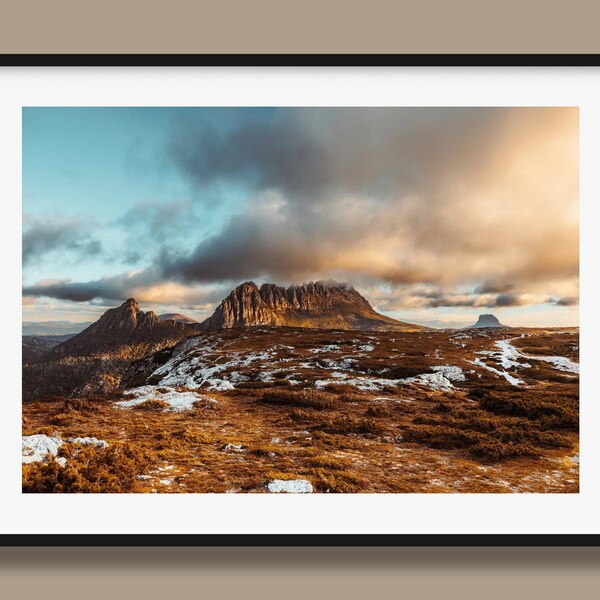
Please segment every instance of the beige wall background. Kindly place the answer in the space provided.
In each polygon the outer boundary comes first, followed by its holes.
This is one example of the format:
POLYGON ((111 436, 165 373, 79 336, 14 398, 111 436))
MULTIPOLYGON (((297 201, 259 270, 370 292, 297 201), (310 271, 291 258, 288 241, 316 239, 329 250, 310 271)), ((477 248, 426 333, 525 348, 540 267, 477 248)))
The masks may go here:
POLYGON ((96 53, 203 53, 270 52, 307 53, 392 53, 479 52, 500 53, 596 53, 600 47, 600 38, 597 34, 597 2, 590 0, 373 0, 361 2, 350 0, 162 0, 1 0, 0 5, 0 52, 25 53, 47 52, 96 53))
MULTIPOLYGON (((251 0, 208 2, 188 0, 17 0, 0 2, 0 53, 454 53, 599 53, 597 2, 581 0, 424 0, 408 2, 379 0, 353 4, 350 0, 251 0)), ((4 548, 0 550, 0 589, 3 598, 84 599, 111 598, 177 599, 191 597, 220 598, 375 598, 398 597, 429 598, 571 598, 576 599, 597 598, 600 587, 600 550, 580 548, 482 548, 478 549, 442 548, 283 548, 279 549, 167 548, 4 548)))

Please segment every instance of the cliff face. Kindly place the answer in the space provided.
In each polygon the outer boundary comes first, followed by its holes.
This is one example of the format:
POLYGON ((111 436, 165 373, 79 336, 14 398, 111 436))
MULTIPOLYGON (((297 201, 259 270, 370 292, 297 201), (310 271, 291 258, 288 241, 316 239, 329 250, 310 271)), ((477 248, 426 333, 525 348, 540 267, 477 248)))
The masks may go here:
POLYGON ((246 282, 237 287, 221 303, 212 316, 200 325, 202 331, 213 331, 225 328, 262 325, 319 328, 352 329, 384 329, 405 331, 423 329, 418 326, 400 322, 377 313, 370 305, 354 288, 334 282, 312 282, 302 285, 294 285, 286 288, 267 283, 259 287, 253 282, 246 282))

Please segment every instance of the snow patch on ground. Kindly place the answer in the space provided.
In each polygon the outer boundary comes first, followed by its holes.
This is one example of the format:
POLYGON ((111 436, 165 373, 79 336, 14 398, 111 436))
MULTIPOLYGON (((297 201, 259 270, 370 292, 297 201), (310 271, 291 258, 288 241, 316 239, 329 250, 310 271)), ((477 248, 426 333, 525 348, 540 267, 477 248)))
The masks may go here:
POLYGON ((83 445, 90 445, 99 448, 106 448, 110 446, 106 441, 98 439, 94 437, 77 437, 75 438, 69 438, 67 442, 83 445))
POLYGON ((554 368, 561 371, 579 374, 580 370, 580 365, 576 363, 565 357, 553 356, 554 357, 540 356, 533 356, 527 355, 527 358, 533 360, 547 362, 552 364, 554 368))
POLYGON ((22 436, 22 463, 26 464, 43 461, 49 455, 56 456, 59 448, 64 443, 60 438, 52 437, 42 434, 37 434, 28 436, 22 436))
POLYGON ((369 344, 362 344, 358 346, 358 350, 361 352, 371 352, 375 349, 373 345, 369 344))
POLYGON ((501 366, 506 370, 514 367, 517 368, 528 368, 532 366, 527 363, 522 363, 517 360, 523 356, 518 349, 511 344, 511 340, 502 340, 495 342, 495 345, 500 348, 501 352, 499 357, 501 366))
POLYGON ((338 344, 329 344, 319 347, 310 349, 309 352, 316 354, 328 352, 340 352, 341 350, 338 344))
POLYGON ((482 351, 477 353, 486 355, 497 361, 503 370, 500 370, 490 366, 478 358, 473 363, 507 379, 511 385, 518 386, 524 383, 521 379, 507 372, 508 369, 527 368, 531 368, 531 364, 527 362, 522 362, 523 359, 547 362, 553 365, 558 370, 579 374, 579 364, 572 361, 566 357, 552 356, 552 357, 528 355, 520 351, 511 343, 515 338, 497 341, 494 343, 500 350, 500 352, 488 351, 482 351))
POLYGON ((243 451, 243 447, 240 443, 239 445, 229 443, 224 446, 224 451, 230 451, 239 452, 243 451))
POLYGON ((313 486, 309 481, 300 479, 294 480, 273 480, 267 484, 267 488, 270 493, 313 493, 313 486))
POLYGON ((415 377, 397 380, 399 384, 410 384, 423 385, 439 391, 449 391, 454 389, 454 387, 449 379, 445 375, 443 372, 436 372, 432 373, 422 374, 415 377))
POLYGON ((160 386, 183 387, 191 389, 203 388, 212 391, 226 391, 235 388, 234 383, 244 380, 237 370, 225 376, 218 375, 233 368, 248 367, 260 361, 277 362, 288 362, 288 359, 275 360, 276 350, 271 349, 243 354, 238 352, 229 354, 229 360, 220 361, 222 356, 215 357, 211 356, 215 348, 206 346, 202 357, 195 355, 195 348, 188 353, 179 353, 153 372, 150 377, 160 377, 160 386))
POLYGON ((180 392, 175 389, 163 386, 151 386, 147 385, 123 393, 127 396, 132 396, 132 399, 116 402, 115 404, 123 408, 130 408, 142 404, 148 400, 155 399, 167 402, 170 407, 166 411, 180 412, 192 409, 195 402, 201 400, 207 400, 211 402, 218 402, 214 399, 191 391, 180 392))
POLYGON ((336 372, 331 374, 331 378, 319 380, 315 381, 314 386, 318 388, 322 388, 330 384, 349 384, 363 391, 381 391, 385 386, 410 385, 420 385, 425 386, 437 391, 452 391, 454 387, 447 374, 454 378, 454 381, 462 381, 466 378, 459 367, 442 367, 434 373, 426 373, 413 377, 402 379, 393 379, 361 377, 350 378, 345 374, 336 372))
POLYGON ((463 372, 461 368, 457 366, 443 365, 433 366, 432 370, 436 372, 441 372, 448 380, 456 382, 466 381, 466 377, 463 372))
POLYGON ((473 361, 470 361, 471 363, 476 365, 496 374, 497 375, 503 377, 512 385, 517 387, 525 383, 520 379, 511 375, 505 371, 501 371, 492 367, 488 365, 479 358, 477 358, 473 361))

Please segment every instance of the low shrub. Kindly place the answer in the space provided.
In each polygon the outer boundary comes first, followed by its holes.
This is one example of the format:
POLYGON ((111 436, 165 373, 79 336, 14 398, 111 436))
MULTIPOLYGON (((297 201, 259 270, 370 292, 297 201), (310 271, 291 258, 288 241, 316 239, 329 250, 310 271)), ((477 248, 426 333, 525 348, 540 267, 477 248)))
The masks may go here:
POLYGON ((412 425, 403 431, 403 439, 439 449, 467 449, 473 457, 489 460, 499 460, 521 456, 537 456, 543 448, 567 448, 572 445, 567 438, 555 432, 544 429, 542 423, 524 418, 492 414, 478 408, 456 408, 447 404, 437 404, 429 415, 415 418, 412 425))
POLYGON ((260 402, 267 404, 283 406, 291 406, 305 409, 324 410, 334 408, 338 402, 336 397, 328 393, 312 389, 300 390, 302 391, 282 390, 271 390, 264 393, 260 402))
POLYGON ((528 443, 503 443, 496 440, 485 440, 479 442, 470 448, 469 452, 473 457, 491 461, 499 461, 505 459, 528 456, 535 456, 539 453, 539 449, 528 443))
POLYGON ((26 493, 119 493, 136 491, 136 476, 143 473, 156 458, 152 453, 135 448, 127 444, 121 444, 102 449, 69 445, 62 446, 58 453, 67 458, 67 466, 61 467, 55 460, 39 463, 33 463, 23 466, 22 490, 26 493))
POLYGON ((169 408, 170 404, 164 400, 154 399, 149 399, 138 405, 133 406, 134 409, 142 411, 157 412, 163 411, 169 408))
POLYGON ((213 401, 206 398, 201 399, 197 400, 193 403, 193 407, 195 410, 206 411, 204 410, 215 411, 220 411, 220 406, 218 402, 213 401))
POLYGON ((338 384, 330 383, 323 387, 323 390, 337 395, 342 396, 346 394, 357 394, 357 388, 350 384, 342 383, 338 384))
POLYGON ((236 389, 268 389, 276 387, 288 387, 292 385, 288 380, 282 379, 275 379, 277 380, 267 382, 261 381, 250 381, 237 383, 235 386, 236 389))
POLYGON ((366 417, 371 417, 380 418, 389 417, 391 413, 386 407, 380 406, 369 406, 366 411, 365 414, 366 417))
POLYGON ((532 395, 491 392, 483 395, 479 402, 481 408, 495 414, 521 416, 531 420, 537 420, 549 417, 556 418, 545 421, 549 425, 553 423, 564 428, 577 428, 579 419, 577 407, 569 404, 564 398, 560 398, 560 403, 551 401, 551 397, 546 394, 544 399, 537 399, 532 395))
POLYGON ((325 419, 317 423, 313 423, 312 427, 316 430, 332 434, 340 434, 344 435, 353 434, 362 435, 366 434, 375 435, 380 435, 386 433, 387 429, 380 423, 366 418, 356 418, 348 416, 342 416, 329 419, 325 419))
POLYGON ((367 400, 365 397, 355 392, 356 393, 344 393, 338 396, 338 401, 345 403, 352 403, 361 402, 367 400))

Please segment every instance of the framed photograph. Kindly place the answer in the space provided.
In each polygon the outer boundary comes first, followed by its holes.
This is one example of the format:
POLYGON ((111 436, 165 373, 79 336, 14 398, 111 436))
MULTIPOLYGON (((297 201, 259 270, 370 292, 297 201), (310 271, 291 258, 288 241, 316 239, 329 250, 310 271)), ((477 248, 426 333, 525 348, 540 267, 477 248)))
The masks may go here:
POLYGON ((3 56, 0 71, 0 196, 3 200, 2 234, 3 400, 0 404, 0 540, 15 545, 595 545, 599 544, 599 409, 594 386, 598 325, 596 272, 600 144, 600 74, 595 56, 275 56, 16 56, 3 56))

